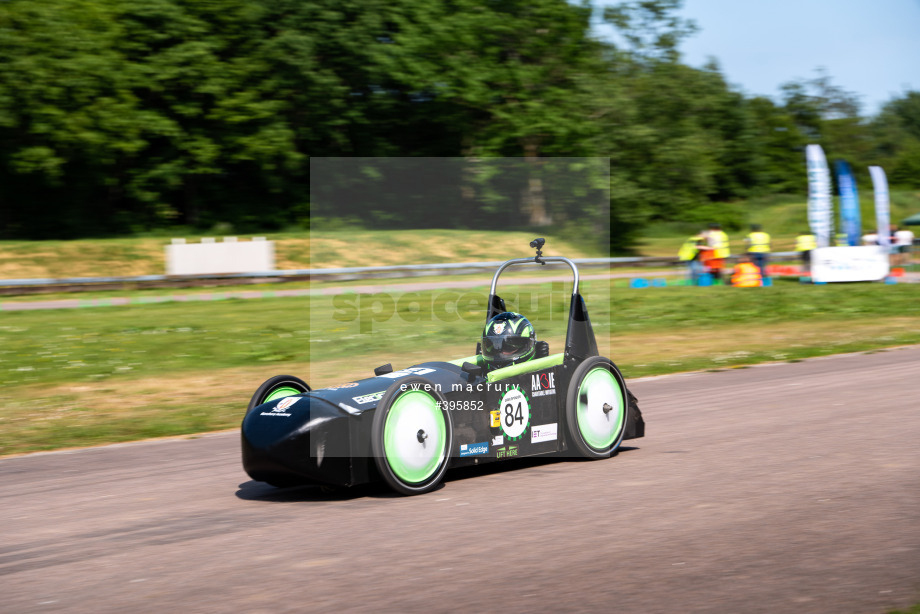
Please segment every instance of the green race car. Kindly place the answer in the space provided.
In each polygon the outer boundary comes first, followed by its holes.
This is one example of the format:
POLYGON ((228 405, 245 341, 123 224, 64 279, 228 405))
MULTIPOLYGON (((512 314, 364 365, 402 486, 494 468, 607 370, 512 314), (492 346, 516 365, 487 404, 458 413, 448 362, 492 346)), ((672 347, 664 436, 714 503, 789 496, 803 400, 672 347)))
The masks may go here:
POLYGON ((576 264, 567 258, 542 256, 543 238, 530 243, 538 250, 535 257, 508 260, 499 266, 492 280, 486 325, 475 356, 423 363, 395 371, 388 364, 375 369, 373 377, 316 390, 295 376, 281 375, 270 378, 255 391, 242 424, 242 461, 250 477, 280 487, 311 484, 334 486, 351 486, 381 479, 400 494, 419 494, 435 489, 449 468, 544 454, 563 453, 598 459, 614 455, 624 439, 644 437, 644 422, 635 397, 628 391, 623 377, 611 359, 600 357, 587 309, 579 290, 579 273, 576 264), (547 343, 537 340, 533 325, 520 314, 507 311, 496 289, 500 275, 510 266, 542 264, 549 262, 566 263, 574 276, 564 351, 550 355, 547 343))

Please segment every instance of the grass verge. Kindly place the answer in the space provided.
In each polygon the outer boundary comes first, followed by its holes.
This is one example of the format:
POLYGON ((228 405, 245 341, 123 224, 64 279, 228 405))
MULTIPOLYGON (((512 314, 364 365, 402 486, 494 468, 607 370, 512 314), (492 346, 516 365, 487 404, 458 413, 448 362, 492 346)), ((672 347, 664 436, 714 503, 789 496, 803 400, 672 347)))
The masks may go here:
MULTIPOLYGON (((316 387, 372 375, 372 368, 391 361, 396 369, 427 360, 451 359, 472 354, 483 320, 485 297, 483 291, 437 291, 406 293, 394 288, 387 293, 186 303, 170 303, 38 312, 9 312, 0 317, 0 455, 225 429, 238 426, 249 397, 261 381, 279 372, 299 375, 316 387)), ((691 370, 715 369, 920 343, 920 321, 916 286, 871 284, 812 286, 785 283, 762 289, 670 287, 627 290, 592 281, 583 288, 602 353, 614 359, 628 378, 691 370)), ((523 309, 554 350, 562 346, 567 308, 567 288, 545 284, 538 286, 502 286, 510 308, 523 309)))

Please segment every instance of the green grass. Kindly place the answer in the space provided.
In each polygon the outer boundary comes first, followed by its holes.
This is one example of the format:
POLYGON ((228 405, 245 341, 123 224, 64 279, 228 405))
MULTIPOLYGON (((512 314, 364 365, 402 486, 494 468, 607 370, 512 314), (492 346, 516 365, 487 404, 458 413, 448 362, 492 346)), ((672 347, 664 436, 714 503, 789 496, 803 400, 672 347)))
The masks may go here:
MULTIPOLYGON (((794 236, 807 228, 807 198, 787 195, 779 195, 748 200, 749 223, 760 223, 770 232, 780 235, 789 235, 794 236)), ((890 195, 890 222, 898 225, 901 220, 920 211, 920 192, 904 191, 892 191, 890 195)), ((876 218, 873 192, 864 190, 860 194, 860 210, 863 233, 876 229, 876 218)), ((834 196, 835 226, 839 227, 839 196, 834 196)))
MULTIPOLYGON (((546 255, 564 255, 572 257, 598 257, 607 255, 593 241, 575 238, 555 229, 521 232, 447 230, 371 230, 359 228, 336 228, 328 230, 270 233, 263 235, 275 242, 276 266, 281 269, 502 260, 510 253, 529 254, 528 242, 537 234, 548 238, 546 255)), ((69 241, 0 241, 0 279, 154 275, 165 273, 164 248, 175 235, 194 241, 216 233, 198 234, 176 231, 126 238, 88 239, 69 241)), ((806 196, 802 194, 762 197, 726 205, 744 212, 745 223, 761 223, 773 237, 774 252, 792 249, 794 238, 806 225, 806 196)), ((673 222, 661 222, 648 226, 638 239, 637 254, 649 256, 675 256, 684 238, 699 230, 699 226, 673 222)), ((896 191, 891 193, 891 219, 893 223, 920 211, 920 191, 896 191)), ((863 191, 861 199, 863 229, 873 228, 875 223, 874 205, 871 192, 863 191)), ((743 239, 748 230, 746 225, 742 229, 729 232, 733 251, 737 253, 743 249, 743 239)))
MULTIPOLYGON (((409 321, 406 310, 381 313, 385 306, 371 295, 354 295, 353 310, 335 306, 329 297, 229 300, 194 303, 170 303, 87 309, 5 313, 0 328, 0 386, 145 376, 199 369, 219 369, 256 364, 309 361, 309 341, 320 347, 324 359, 334 359, 387 349, 398 355, 414 348, 411 339, 424 336, 441 345, 475 344, 485 300, 484 291, 442 290, 415 293, 431 311, 409 321), (479 299, 479 304, 456 317, 451 303, 448 321, 433 313, 458 295, 479 299), (335 339, 331 350, 325 347, 325 338, 335 339)), ((780 284, 770 289, 746 291, 725 287, 703 288, 649 288, 642 290, 615 288, 610 301, 591 301, 591 314, 597 329, 616 336, 679 329, 705 329, 736 321, 765 325, 814 319, 839 320, 917 315, 918 286, 906 285, 886 286, 878 284, 801 287, 797 284, 780 284)), ((552 306, 546 304, 550 296, 545 284, 540 291, 526 286, 540 311, 527 313, 538 323, 545 319, 551 336, 561 337, 564 331, 565 291, 554 292, 552 306)), ((396 287, 390 293, 396 300, 403 295, 396 287)), ((582 291, 591 299, 590 285, 582 291)))
MULTIPOLYGON (((398 368, 427 360, 457 358, 472 354, 483 321, 484 291, 440 290, 407 295, 394 286, 387 295, 362 295, 175 303, 0 314, 0 455, 237 427, 248 398, 261 381, 279 372, 300 375, 317 387, 371 375, 372 368, 389 361, 398 368)), ((920 343, 917 285, 865 284, 811 286, 783 282, 766 289, 670 287, 635 290, 588 282, 584 289, 602 353, 611 356, 629 378, 680 371, 729 368, 757 363, 920 343)), ((538 286, 501 286, 510 307, 524 310, 554 351, 562 346, 567 308, 567 289, 545 284, 538 286)))
MULTIPOLYGON (((84 294, 0 298, 0 302, 65 298, 93 300, 127 296, 135 301, 131 306, 0 313, 0 455, 237 427, 253 389, 268 376, 288 371, 318 386, 369 376, 375 366, 391 361, 397 368, 428 360, 471 355, 482 325, 485 293, 492 275, 483 273, 470 276, 287 284, 283 288, 385 286, 391 296, 236 299, 148 304, 151 299, 178 294, 225 293, 242 290, 275 291, 277 285, 97 292, 84 294), (437 290, 406 296, 404 282, 482 280, 476 290, 437 290)), ((585 283, 584 289, 602 353, 613 358, 629 378, 682 371, 736 368, 767 361, 798 361, 808 357, 920 343, 917 286, 870 284, 810 286, 779 280, 773 288, 758 290, 680 287, 628 289, 624 280, 585 283)), ((340 228, 331 231, 272 233, 279 269, 503 259, 511 252, 527 254, 532 232, 384 231, 340 228)), ((136 238, 46 242, 0 241, 0 278, 61 277, 161 274, 170 233, 136 238)), ((546 284, 514 288, 511 273, 502 288, 510 307, 526 311, 555 352, 563 343, 567 292, 546 284)), ((749 222, 759 222, 774 236, 774 251, 788 250, 805 220, 805 196, 777 196, 740 203, 749 222)), ((677 224, 659 224, 646 229, 640 245, 640 254, 674 256, 682 240, 696 229, 677 224)), ((599 256, 588 241, 573 241, 548 233, 548 255, 599 256)), ((893 222, 920 210, 920 193, 896 192, 891 194, 893 222)), ((861 197, 864 227, 871 227, 875 216, 870 193, 861 197)), ((746 230, 731 234, 733 252, 741 251, 746 230)))
MULTIPOLYGON (((749 224, 758 223, 773 237, 773 251, 792 250, 795 236, 807 228, 807 194, 797 195, 773 195, 755 198, 739 203, 744 212, 745 224, 741 229, 728 232, 733 253, 742 251, 744 238, 749 231, 749 224)), ((647 227, 641 234, 639 250, 641 254, 658 256, 675 255, 683 239, 701 230, 699 225, 674 222, 658 222, 647 227)), ((891 191, 890 196, 890 223, 898 224, 903 219, 920 211, 920 191, 891 191)), ((876 228, 875 208, 872 190, 859 192, 863 233, 876 228)), ((834 212, 839 212, 839 198, 834 196, 834 212)), ((840 221, 835 218, 835 228, 840 221)))

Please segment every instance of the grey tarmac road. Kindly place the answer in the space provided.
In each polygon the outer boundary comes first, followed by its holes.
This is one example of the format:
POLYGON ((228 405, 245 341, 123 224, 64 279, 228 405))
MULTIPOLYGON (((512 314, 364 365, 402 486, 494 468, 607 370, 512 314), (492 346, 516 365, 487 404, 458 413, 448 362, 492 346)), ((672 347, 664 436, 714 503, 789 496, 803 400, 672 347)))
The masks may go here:
POLYGON ((879 613, 920 603, 920 346, 887 351, 708 373, 685 374, 631 381, 647 420, 647 436, 606 461, 533 460, 454 473, 441 489, 424 496, 400 499, 379 486, 328 495, 311 488, 278 490, 249 480, 240 467, 237 432, 0 459, 0 612, 54 612, 443 612, 738 612, 879 613))
MULTIPOLYGON (((252 299, 315 296, 332 296, 348 292, 358 294, 415 292, 442 289, 470 289, 488 286, 490 278, 483 275, 482 279, 472 280, 420 281, 407 283, 389 284, 383 283, 355 286, 326 286, 322 287, 272 290, 243 290, 207 293, 85 299, 81 298, 15 302, 0 302, 0 311, 26 311, 118 306, 139 306, 169 302, 192 302, 231 299, 252 299)), ((572 282, 571 276, 511 278, 508 285, 545 284, 555 282, 572 282)), ((639 277, 636 273, 581 274, 580 280, 623 279, 639 277)), ((676 273, 672 271, 653 271, 642 273, 641 277, 663 277, 676 273)))

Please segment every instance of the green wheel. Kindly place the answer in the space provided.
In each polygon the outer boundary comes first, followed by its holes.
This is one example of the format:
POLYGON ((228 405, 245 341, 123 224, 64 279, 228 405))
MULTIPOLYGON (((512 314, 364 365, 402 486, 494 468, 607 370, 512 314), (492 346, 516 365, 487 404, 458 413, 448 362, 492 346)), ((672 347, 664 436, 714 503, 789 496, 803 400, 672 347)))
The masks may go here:
POLYGON ((302 380, 294 376, 286 375, 277 375, 265 381, 255 392, 250 401, 247 409, 247 413, 254 408, 265 403, 283 398, 289 396, 297 395, 311 390, 309 386, 302 380))
POLYGON ((624 435, 628 409, 625 381, 615 365, 608 359, 601 357, 591 357, 576 368, 571 379, 567 395, 566 420, 570 440, 581 455, 590 458, 606 458, 617 450, 624 435))
POLYGON ((394 383, 382 397, 376 408, 372 428, 372 446, 376 465, 383 478, 391 488, 400 493, 409 495, 429 492, 437 486, 447 469, 452 442, 452 424, 449 412, 442 409, 440 404, 444 399, 429 380, 419 377, 409 377, 394 383))

